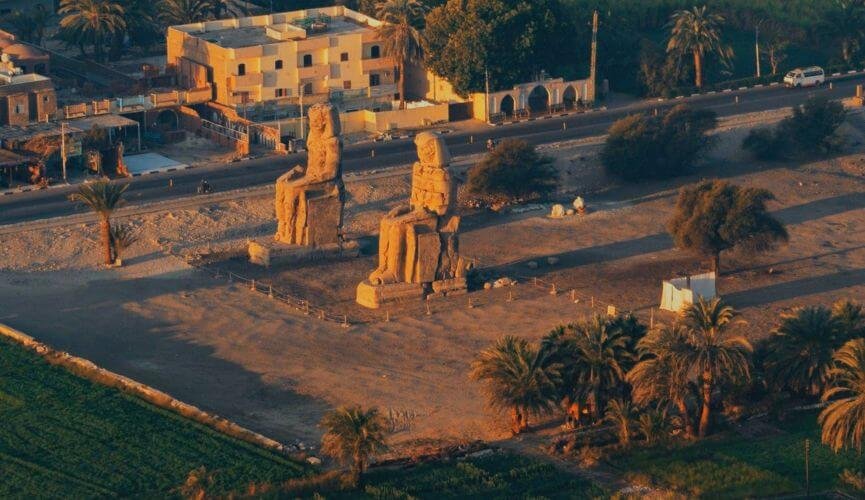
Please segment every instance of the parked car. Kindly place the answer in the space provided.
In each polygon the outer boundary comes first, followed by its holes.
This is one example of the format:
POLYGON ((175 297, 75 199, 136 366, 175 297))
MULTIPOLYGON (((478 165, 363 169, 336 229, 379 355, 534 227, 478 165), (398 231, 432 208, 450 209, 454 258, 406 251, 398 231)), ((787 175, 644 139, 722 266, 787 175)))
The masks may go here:
POLYGON ((825 73, 823 69, 814 65, 813 67, 803 68, 799 68, 792 70, 786 74, 783 80, 784 84, 788 87, 805 87, 822 85, 825 81, 825 73))

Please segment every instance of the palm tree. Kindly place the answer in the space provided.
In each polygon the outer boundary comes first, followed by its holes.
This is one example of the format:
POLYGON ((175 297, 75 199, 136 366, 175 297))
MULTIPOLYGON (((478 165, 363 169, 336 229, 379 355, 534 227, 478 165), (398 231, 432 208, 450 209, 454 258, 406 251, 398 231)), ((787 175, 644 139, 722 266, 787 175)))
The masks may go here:
POLYGON ((822 442, 828 445, 835 451, 850 447, 854 448, 861 454, 865 440, 865 339, 861 338, 849 341, 837 351, 834 357, 835 367, 832 371, 833 384, 823 395, 822 400, 832 402, 820 414, 818 420, 822 427, 822 442))
POLYGON ((405 69, 407 64, 419 62, 423 56, 423 51, 421 41, 422 36, 418 28, 423 21, 424 14, 429 8, 419 0, 386 0, 376 4, 376 14, 379 20, 383 23, 377 32, 382 41, 384 54, 395 59, 399 74, 400 109, 405 109, 405 69))
POLYGON ((512 433, 517 434, 528 429, 528 414, 539 414, 548 411, 554 407, 558 389, 561 382, 561 365, 551 361, 549 349, 536 349, 525 340, 511 336, 505 336, 490 347, 482 351, 472 364, 471 379, 485 382, 490 405, 495 408, 510 410, 512 419, 512 433))
POLYGON ((124 8, 118 3, 107 0, 61 0, 58 12, 62 17, 60 21, 61 34, 67 42, 75 44, 82 48, 86 45, 93 45, 97 60, 103 61, 104 46, 114 34, 125 29, 124 8))
POLYGON ((178 25, 194 23, 209 19, 214 15, 214 12, 219 10, 217 3, 213 0, 162 0, 160 6, 159 18, 167 25, 178 25))
POLYGON ((778 388, 787 387, 799 394, 817 396, 823 392, 829 381, 829 373, 832 368, 834 351, 843 343, 844 330, 842 321, 827 308, 822 306, 809 306, 797 310, 792 313, 782 315, 781 323, 773 332, 767 343, 767 352, 765 362, 767 377, 778 388))
POLYGON ((81 185, 76 192, 70 195, 70 201, 79 202, 87 206, 100 217, 100 234, 105 258, 104 263, 109 266, 114 262, 112 249, 110 217, 115 210, 123 205, 124 201, 122 197, 130 184, 119 184, 106 181, 99 181, 81 185))
POLYGON ((637 424, 636 417, 636 409, 630 401, 620 398, 615 398, 608 403, 604 416, 604 420, 615 427, 617 436, 621 445, 627 447, 630 443, 630 438, 634 428, 637 424))
POLYGON ((645 440, 646 444, 652 445, 667 438, 669 434, 669 422, 666 410, 662 408, 657 408, 646 411, 640 414, 637 423, 637 431, 645 440))
POLYGON ((750 378, 749 355, 754 349, 744 336, 736 335, 729 335, 727 330, 736 313, 733 308, 724 304, 719 297, 709 301, 702 298, 687 308, 684 315, 685 324, 688 329, 685 345, 676 355, 678 359, 675 364, 680 363, 699 377, 702 397, 702 406, 698 432, 699 436, 703 437, 708 433, 710 422, 712 393, 718 383, 739 377, 750 378))
POLYGON ((855 338, 865 337, 865 311, 861 305, 855 302, 848 300, 844 300, 835 303, 832 308, 832 315, 840 321, 840 325, 843 332, 842 336, 845 340, 855 338))
POLYGON ((637 344, 640 360, 626 375, 626 381, 632 386, 632 398, 635 403, 644 407, 654 404, 664 407, 669 404, 673 405, 678 412, 680 422, 688 439, 694 436, 693 420, 688 407, 688 402, 694 392, 694 387, 689 378, 689 367, 680 362, 687 345, 688 331, 682 326, 678 324, 669 327, 660 326, 648 334, 637 344))
POLYGON ((350 463, 352 479, 355 485, 359 484, 369 458, 379 453, 386 451, 386 421, 376 408, 365 410, 358 406, 352 407, 341 407, 326 414, 319 425, 326 430, 322 440, 322 452, 336 459, 344 464, 350 463))
POLYGON ((707 54, 715 54, 725 63, 732 55, 732 49, 722 43, 720 35, 720 26, 724 20, 722 16, 709 12, 706 6, 701 7, 695 7, 691 10, 680 10, 671 15, 671 35, 667 45, 667 52, 680 58, 687 54, 692 54, 695 72, 695 85, 700 89, 703 85, 703 67, 704 59, 707 54))
POLYGON ((584 389, 595 420, 599 420, 605 399, 622 386, 628 368, 634 357, 629 347, 631 340, 606 317, 596 316, 591 319, 568 327, 572 357, 569 370, 572 387, 584 389))
POLYGON ((118 224, 111 226, 110 233, 111 241, 115 259, 115 263, 120 263, 123 255, 128 248, 138 240, 138 234, 135 228, 131 225, 124 225, 118 224))

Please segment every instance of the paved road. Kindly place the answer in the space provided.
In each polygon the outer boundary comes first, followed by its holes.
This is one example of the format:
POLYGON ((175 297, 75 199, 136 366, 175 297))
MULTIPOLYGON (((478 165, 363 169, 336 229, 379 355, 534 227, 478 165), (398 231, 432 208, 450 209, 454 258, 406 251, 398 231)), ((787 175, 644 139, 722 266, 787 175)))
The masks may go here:
MULTIPOLYGON (((698 96, 681 100, 659 101, 642 101, 629 106, 605 111, 567 116, 488 128, 480 132, 459 132, 445 136, 453 157, 482 152, 487 138, 520 137, 535 145, 603 134, 614 121, 631 113, 655 109, 663 110, 681 102, 686 102, 695 107, 715 110, 720 117, 792 106, 803 102, 811 95, 822 94, 838 99, 854 95, 854 85, 865 82, 865 76, 858 75, 834 81, 832 90, 825 86, 819 89, 791 89, 772 87, 698 96)), ((216 191, 249 187, 270 183, 291 166, 305 161, 305 154, 283 157, 266 157, 223 165, 217 165, 135 178, 127 193, 130 204, 158 201, 185 196, 193 195, 200 179, 207 178, 216 191), (168 189, 169 178, 173 180, 173 188, 168 189)), ((67 201, 68 194, 75 187, 62 187, 0 197, 0 225, 22 222, 76 213, 85 210, 67 201)), ((415 160, 415 149, 410 140, 395 140, 390 142, 368 143, 347 146, 344 151, 343 163, 345 172, 360 171, 410 163, 415 160)))

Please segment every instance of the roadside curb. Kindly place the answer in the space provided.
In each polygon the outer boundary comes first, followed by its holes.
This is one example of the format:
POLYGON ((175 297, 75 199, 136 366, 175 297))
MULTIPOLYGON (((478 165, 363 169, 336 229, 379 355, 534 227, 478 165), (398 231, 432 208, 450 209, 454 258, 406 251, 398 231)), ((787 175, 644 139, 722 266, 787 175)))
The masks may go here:
POLYGON ((157 174, 178 171, 186 170, 196 168, 194 165, 179 165, 179 166, 162 169, 153 170, 145 172, 136 173, 132 174, 132 177, 138 177, 146 175, 157 174))

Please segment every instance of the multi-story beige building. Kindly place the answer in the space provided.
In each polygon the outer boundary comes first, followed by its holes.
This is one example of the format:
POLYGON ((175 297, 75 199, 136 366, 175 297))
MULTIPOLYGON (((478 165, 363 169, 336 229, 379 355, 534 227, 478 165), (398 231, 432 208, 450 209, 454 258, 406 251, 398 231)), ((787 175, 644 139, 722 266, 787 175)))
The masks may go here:
POLYGON ((301 91, 305 104, 325 100, 333 102, 343 110, 366 109, 389 109, 392 101, 398 98, 395 82, 398 78, 393 60, 385 55, 376 29, 382 24, 377 20, 341 6, 250 17, 204 22, 170 27, 167 31, 167 62, 176 66, 181 84, 189 88, 212 87, 215 102, 240 109, 253 102, 258 108, 297 105, 301 91))

